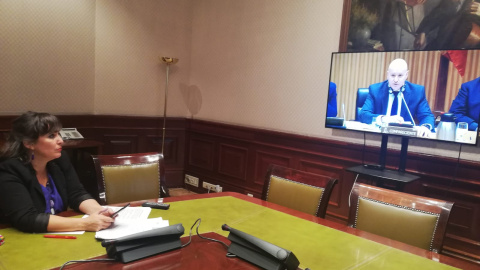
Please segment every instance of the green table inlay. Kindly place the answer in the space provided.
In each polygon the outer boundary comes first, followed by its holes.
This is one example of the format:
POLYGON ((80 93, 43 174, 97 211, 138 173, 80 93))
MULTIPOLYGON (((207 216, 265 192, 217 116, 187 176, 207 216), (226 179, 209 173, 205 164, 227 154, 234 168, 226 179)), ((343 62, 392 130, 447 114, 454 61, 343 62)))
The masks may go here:
POLYGON ((74 240, 68 239, 58 239, 44 238, 42 234, 34 234, 24 233, 12 228, 0 230, 0 234, 5 235, 5 244, 0 247, 0 270, 21 269, 48 269, 59 266, 69 260, 79 260, 99 256, 106 253, 105 248, 101 247, 100 243, 94 238, 95 233, 91 232, 86 232, 82 235, 74 235, 78 238, 74 240))
MULTIPOLYGON (((212 198, 172 202, 169 211, 153 209, 149 218, 160 217, 169 221, 170 225, 182 223, 185 228, 185 235, 188 235, 190 228, 197 218, 202 218, 199 233, 214 232, 225 236, 229 233, 221 230, 221 224, 227 224, 236 229, 243 231, 291 251, 299 258, 301 268, 321 269, 451 269, 455 268, 424 258, 336 230, 246 201, 231 197, 212 198)), ((0 231, 5 237, 5 245, 0 246, 0 269, 16 269, 20 264, 27 269, 46 269, 61 265, 68 260, 89 258, 105 254, 105 250, 94 238, 94 233, 87 232, 83 235, 78 235, 76 240, 56 239, 45 239, 42 235, 22 233, 14 229, 8 228, 0 231)))

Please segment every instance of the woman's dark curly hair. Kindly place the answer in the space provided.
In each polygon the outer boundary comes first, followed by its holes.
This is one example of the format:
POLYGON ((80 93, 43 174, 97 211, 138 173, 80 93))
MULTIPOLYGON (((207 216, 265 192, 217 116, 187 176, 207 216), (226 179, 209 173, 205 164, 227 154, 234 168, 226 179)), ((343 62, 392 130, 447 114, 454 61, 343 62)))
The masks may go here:
POLYGON ((62 125, 56 116, 46 113, 41 113, 29 111, 16 118, 13 122, 12 129, 0 154, 0 160, 4 160, 10 158, 19 158, 25 162, 31 162, 31 157, 30 150, 24 146, 24 142, 35 143, 39 137, 47 134, 60 131, 62 125))

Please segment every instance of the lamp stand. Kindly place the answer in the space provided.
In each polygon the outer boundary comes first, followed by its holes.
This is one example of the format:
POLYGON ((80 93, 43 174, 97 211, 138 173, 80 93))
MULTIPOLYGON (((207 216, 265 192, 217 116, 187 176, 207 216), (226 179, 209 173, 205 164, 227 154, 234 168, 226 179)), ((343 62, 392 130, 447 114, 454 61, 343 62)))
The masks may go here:
POLYGON ((177 63, 179 59, 178 58, 164 57, 160 57, 162 62, 166 64, 166 81, 165 88, 164 107, 163 120, 162 141, 162 146, 161 150, 162 156, 164 153, 164 144, 165 140, 166 124, 166 114, 167 108, 168 92, 169 72, 170 65, 177 63))

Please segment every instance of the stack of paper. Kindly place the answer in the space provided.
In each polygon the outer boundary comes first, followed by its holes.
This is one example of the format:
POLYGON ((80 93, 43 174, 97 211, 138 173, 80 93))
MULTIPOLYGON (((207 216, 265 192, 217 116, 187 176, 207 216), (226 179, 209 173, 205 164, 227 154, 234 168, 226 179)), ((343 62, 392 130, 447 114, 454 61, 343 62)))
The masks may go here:
MULTIPOLYGON (((95 234, 95 239, 114 239, 125 236, 141 232, 163 227, 169 226, 169 221, 159 218, 147 219, 152 209, 148 207, 127 207, 119 213, 111 227, 100 231, 95 234)), ((108 207, 115 211, 116 211, 122 207, 108 207)))

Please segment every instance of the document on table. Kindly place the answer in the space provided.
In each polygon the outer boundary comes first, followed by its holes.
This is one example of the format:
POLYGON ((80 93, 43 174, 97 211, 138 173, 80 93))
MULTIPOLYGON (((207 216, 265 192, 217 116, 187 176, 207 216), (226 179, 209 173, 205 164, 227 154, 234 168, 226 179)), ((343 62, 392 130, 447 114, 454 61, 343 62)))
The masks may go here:
MULTIPOLYGON (((95 239, 114 239, 125 236, 141 232, 163 227, 169 226, 169 221, 158 218, 148 219, 148 215, 151 213, 151 208, 147 207, 127 207, 119 213, 111 227, 100 231, 95 234, 95 239)), ((113 211, 117 211, 121 207, 110 207, 113 211)))
MULTIPOLYGON (((137 220, 142 221, 147 220, 148 217, 151 211, 151 208, 147 207, 127 207, 119 213, 116 219, 115 223, 117 223, 120 219, 120 223, 124 220, 137 220)), ((49 232, 45 234, 83 234, 86 232, 84 231, 71 231, 69 232, 49 232)), ((115 212, 122 208, 122 207, 107 206, 107 208, 111 208, 113 212, 115 212)), ((89 216, 90 215, 85 215, 81 218, 85 218, 89 216)), ((110 227, 111 228, 114 226, 110 227)))
MULTIPOLYGON (((147 207, 127 207, 119 213, 118 214, 116 218, 116 221, 121 220, 144 220, 148 219, 148 217, 151 211, 151 208, 147 207)), ((108 206, 108 208, 112 209, 114 213, 115 212, 121 209, 123 207, 118 207, 108 206)))

